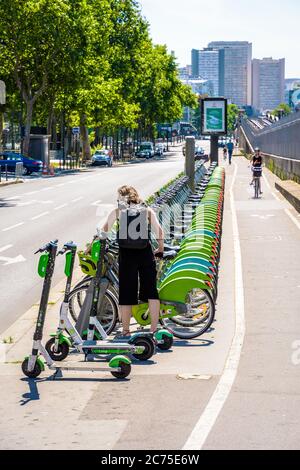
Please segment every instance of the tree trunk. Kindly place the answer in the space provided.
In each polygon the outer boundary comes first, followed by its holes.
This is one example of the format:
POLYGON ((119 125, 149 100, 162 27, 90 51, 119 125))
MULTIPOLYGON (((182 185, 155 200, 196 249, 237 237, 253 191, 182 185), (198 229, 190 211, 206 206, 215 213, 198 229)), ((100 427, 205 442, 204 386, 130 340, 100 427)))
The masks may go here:
POLYGON ((53 150, 57 150, 57 138, 58 140, 57 133, 57 124, 56 115, 54 112, 53 116, 52 127, 52 144, 53 150))
POLYGON ((3 110, 4 106, 0 105, 0 149, 2 152, 3 145, 2 140, 4 124, 4 114, 3 110))
POLYGON ((82 142, 83 154, 83 161, 85 161, 91 159, 91 150, 89 140, 88 129, 86 123, 86 116, 84 113, 80 118, 80 130, 82 142))
POLYGON ((24 155, 28 156, 29 154, 30 134, 32 119, 33 111, 34 99, 30 99, 26 101, 26 115, 25 128, 25 132, 23 146, 23 151, 24 155))

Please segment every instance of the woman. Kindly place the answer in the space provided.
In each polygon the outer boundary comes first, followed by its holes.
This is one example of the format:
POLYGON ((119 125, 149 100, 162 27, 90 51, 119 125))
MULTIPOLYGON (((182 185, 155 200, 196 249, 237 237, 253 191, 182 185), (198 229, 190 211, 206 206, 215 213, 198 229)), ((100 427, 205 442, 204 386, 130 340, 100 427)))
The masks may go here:
POLYGON ((118 221, 119 263, 119 304, 123 329, 122 335, 126 336, 130 335, 130 321, 132 313, 132 306, 138 304, 138 300, 148 302, 151 319, 151 332, 156 332, 158 323, 160 311, 160 305, 158 293, 156 285, 157 277, 155 258, 155 254, 163 253, 164 249, 164 235, 163 230, 158 221, 156 215, 152 209, 146 206, 140 197, 136 189, 131 186, 123 186, 118 189, 118 208, 113 210, 108 217, 102 229, 105 233, 109 232, 116 221, 118 221), (153 253, 149 238, 149 231, 154 231, 158 244, 157 250, 153 253), (144 221, 147 227, 143 227, 144 221), (123 236, 126 231, 127 237, 123 236))

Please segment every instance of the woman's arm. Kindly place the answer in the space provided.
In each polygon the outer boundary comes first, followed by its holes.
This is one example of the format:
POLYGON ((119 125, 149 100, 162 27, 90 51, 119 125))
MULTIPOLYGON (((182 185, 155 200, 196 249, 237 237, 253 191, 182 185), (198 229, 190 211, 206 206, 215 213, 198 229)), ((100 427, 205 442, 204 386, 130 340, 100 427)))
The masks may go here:
POLYGON ((164 232, 161 226, 153 209, 149 208, 148 209, 148 216, 151 228, 154 232, 156 236, 156 238, 158 242, 158 247, 157 252, 163 253, 164 249, 164 232))
POLYGON ((119 215, 119 211, 118 209, 114 209, 108 216, 102 228, 98 229, 98 233, 103 232, 108 233, 111 229, 116 221, 119 215))

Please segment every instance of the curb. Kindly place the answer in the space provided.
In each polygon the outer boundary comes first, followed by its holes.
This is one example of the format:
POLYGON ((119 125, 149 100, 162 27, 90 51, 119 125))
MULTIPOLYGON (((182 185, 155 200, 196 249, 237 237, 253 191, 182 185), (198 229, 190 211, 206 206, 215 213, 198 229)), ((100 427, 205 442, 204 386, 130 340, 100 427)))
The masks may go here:
POLYGON ((300 212, 300 185, 293 181, 290 180, 286 181, 275 182, 275 187, 296 210, 299 214, 300 212))
POLYGON ((4 182, 0 182, 0 187, 3 187, 16 184, 23 183, 24 183, 24 180, 19 179, 19 180, 10 181, 4 182))

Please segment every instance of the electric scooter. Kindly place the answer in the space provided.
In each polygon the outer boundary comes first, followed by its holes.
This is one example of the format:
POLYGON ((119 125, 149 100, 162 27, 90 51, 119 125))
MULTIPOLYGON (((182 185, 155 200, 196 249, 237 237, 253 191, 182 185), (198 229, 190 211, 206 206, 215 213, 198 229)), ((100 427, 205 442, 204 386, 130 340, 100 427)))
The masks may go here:
POLYGON ((92 285, 93 289, 92 304, 87 337, 81 336, 76 328, 69 319, 69 297, 71 289, 72 278, 77 247, 71 242, 65 244, 59 255, 66 254, 65 271, 67 278, 64 299, 60 309, 59 324, 56 333, 46 344, 46 349, 51 358, 56 361, 62 361, 67 357, 71 348, 75 348, 79 353, 85 353, 89 352, 94 355, 130 354, 142 361, 150 359, 154 353, 155 347, 153 339, 142 333, 137 333, 131 336, 128 342, 108 340, 108 336, 97 318, 97 311, 99 304, 103 298, 103 294, 104 282, 100 280, 103 267, 103 259, 100 254, 101 250, 105 251, 104 241, 97 241, 93 242, 92 251, 92 257, 97 265, 96 274, 92 285))
POLYGON ((36 253, 42 253, 39 260, 38 271, 39 276, 44 279, 42 292, 37 321, 33 339, 33 345, 31 355, 25 358, 22 364, 22 370, 25 376, 32 378, 37 378, 45 369, 45 362, 50 370, 57 372, 61 370, 76 371, 91 371, 95 372, 108 371, 115 377, 119 379, 123 379, 129 375, 131 371, 131 362, 128 357, 121 355, 117 355, 110 360, 108 367, 97 367, 90 364, 87 366, 88 355, 86 350, 85 360, 82 367, 79 363, 72 362, 68 364, 66 363, 62 366, 58 366, 52 359, 42 343, 44 326, 46 315, 49 296, 56 258, 58 239, 47 244, 41 248, 36 253))

